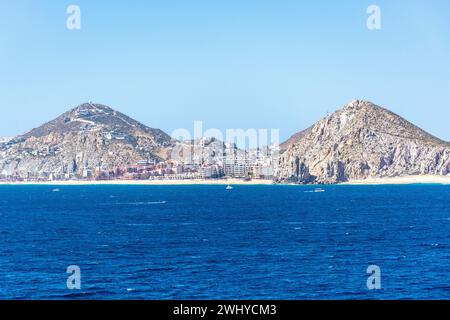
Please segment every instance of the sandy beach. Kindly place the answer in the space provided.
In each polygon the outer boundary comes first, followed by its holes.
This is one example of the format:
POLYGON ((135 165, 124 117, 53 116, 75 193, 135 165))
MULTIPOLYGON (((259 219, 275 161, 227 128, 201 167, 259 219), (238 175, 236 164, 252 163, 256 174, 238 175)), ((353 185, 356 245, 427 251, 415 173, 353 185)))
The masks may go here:
POLYGON ((394 177, 374 178, 370 178, 362 180, 353 180, 342 184, 349 185, 376 185, 397 184, 401 185, 406 184, 450 184, 450 176, 423 175, 414 175, 412 176, 394 177))

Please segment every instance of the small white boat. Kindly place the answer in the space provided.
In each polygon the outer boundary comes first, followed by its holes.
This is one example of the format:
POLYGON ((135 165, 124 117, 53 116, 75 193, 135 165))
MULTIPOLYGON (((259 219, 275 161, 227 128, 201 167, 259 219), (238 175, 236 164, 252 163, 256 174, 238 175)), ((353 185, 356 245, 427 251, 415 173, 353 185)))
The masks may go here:
POLYGON ((234 188, 232 186, 228 185, 226 188, 226 190, 231 190, 234 188))
POLYGON ((325 192, 325 190, 320 188, 317 188, 313 191, 317 193, 318 192, 325 192))
POLYGON ((61 190, 58 188, 56 188, 51 191, 53 192, 58 192, 61 190))

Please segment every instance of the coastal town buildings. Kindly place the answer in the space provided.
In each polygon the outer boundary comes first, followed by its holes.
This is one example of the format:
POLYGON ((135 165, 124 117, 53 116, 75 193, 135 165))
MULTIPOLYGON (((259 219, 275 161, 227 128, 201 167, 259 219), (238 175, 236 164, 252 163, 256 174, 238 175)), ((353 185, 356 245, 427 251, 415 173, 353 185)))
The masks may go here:
MULTIPOLYGON (((103 162, 99 159, 97 165, 92 165, 93 161, 88 161, 89 154, 79 153, 72 159, 68 159, 61 163, 52 166, 52 170, 47 170, 46 167, 30 166, 25 170, 14 169, 14 162, 11 166, 5 165, 0 173, 0 180, 7 181, 49 181, 72 180, 167 180, 208 179, 235 178, 240 179, 272 179, 274 160, 274 151, 268 147, 261 149, 243 150, 238 148, 232 143, 225 143, 214 138, 203 138, 193 141, 187 141, 178 143, 183 147, 183 157, 170 157, 170 159, 158 161, 154 159, 140 159, 131 164, 114 167, 103 162)), ((33 148, 23 147, 17 154, 16 161, 20 161, 23 156, 40 159, 54 159, 61 151, 64 146, 59 145, 39 144, 33 148)), ((129 139, 127 135, 119 130, 104 131, 102 137, 107 140, 122 140, 129 139)), ((98 110, 81 109, 76 111, 74 117, 87 117, 98 110)), ((9 142, 13 139, 5 139, 0 145, 0 157, 4 157, 9 147, 9 142)), ((89 126, 89 130, 97 124, 83 123, 82 126, 89 126)))
MULTIPOLYGON (((116 168, 105 168, 100 165, 94 168, 85 167, 83 168, 75 168, 71 163, 63 164, 57 172, 47 172, 45 170, 36 170, 32 172, 10 172, 5 169, 0 172, 0 179, 14 181, 47 181, 70 180, 114 180, 118 179, 129 180, 157 180, 214 179, 227 178, 250 179, 271 179, 273 170, 272 167, 272 160, 268 157, 253 157, 251 152, 246 152, 238 155, 234 154, 227 154, 215 157, 199 163, 186 163, 169 160, 157 162, 144 159, 137 161, 135 164, 116 168)), ((51 150, 46 149, 35 152, 37 156, 45 157, 51 155, 51 150)))

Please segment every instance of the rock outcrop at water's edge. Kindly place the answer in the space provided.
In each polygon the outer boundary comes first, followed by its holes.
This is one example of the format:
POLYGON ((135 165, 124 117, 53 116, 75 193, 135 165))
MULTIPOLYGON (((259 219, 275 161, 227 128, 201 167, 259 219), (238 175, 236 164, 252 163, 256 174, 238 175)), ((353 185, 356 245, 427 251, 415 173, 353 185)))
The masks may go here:
POLYGON ((275 178, 277 182, 330 184, 362 179, 378 177, 392 177, 412 175, 450 175, 450 144, 431 135, 397 115, 368 101, 355 100, 331 115, 319 121, 312 127, 299 134, 297 139, 291 139, 285 151, 281 154, 275 174, 275 178))

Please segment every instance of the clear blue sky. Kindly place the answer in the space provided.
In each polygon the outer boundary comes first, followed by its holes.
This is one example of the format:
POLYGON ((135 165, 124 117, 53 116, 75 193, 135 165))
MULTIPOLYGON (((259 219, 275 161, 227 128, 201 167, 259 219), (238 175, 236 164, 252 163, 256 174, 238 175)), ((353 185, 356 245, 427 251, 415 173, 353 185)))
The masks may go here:
POLYGON ((25 132, 57 116, 73 106, 89 100, 109 105, 152 127, 160 128, 170 133, 177 128, 192 129, 194 120, 202 120, 207 128, 280 128, 282 139, 310 125, 323 116, 355 98, 366 99, 387 107, 443 139, 450 140, 450 1, 379 0, 303 1, 228 0, 224 1, 108 1, 0 0, 0 136, 10 136, 25 132), (82 29, 77 31, 66 30, 66 7, 71 4, 79 5, 82 12, 82 29), (366 28, 366 9, 371 4, 379 5, 382 13, 382 30, 372 32, 366 28))

